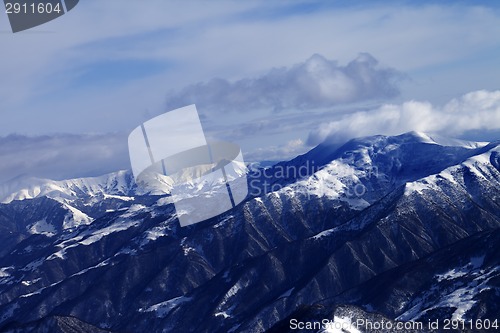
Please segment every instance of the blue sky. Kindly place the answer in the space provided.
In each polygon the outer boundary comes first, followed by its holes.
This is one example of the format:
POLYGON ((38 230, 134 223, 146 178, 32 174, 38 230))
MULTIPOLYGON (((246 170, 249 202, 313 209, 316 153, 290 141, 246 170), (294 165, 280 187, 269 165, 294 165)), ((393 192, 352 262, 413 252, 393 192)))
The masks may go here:
POLYGON ((425 1, 421 2, 379 1, 372 2, 348 1, 213 1, 149 1, 86 0, 61 18, 25 32, 14 34, 10 33, 6 15, 0 16, 1 61, 0 106, 0 145, 18 145, 14 156, 11 148, 0 147, 2 159, 11 161, 0 168, 0 183, 20 173, 56 178, 96 174, 126 168, 126 135, 141 122, 175 107, 195 102, 201 114, 204 127, 209 136, 238 142, 250 159, 278 159, 291 157, 326 139, 343 140, 359 135, 396 134, 409 130, 432 131, 451 136, 493 140, 498 138, 500 127, 500 99, 498 95, 500 72, 500 9, 497 1, 425 1), (108 150, 108 159, 97 158, 93 168, 78 163, 78 154, 68 155, 67 143, 83 151, 96 145, 97 137, 108 150), (12 134, 26 136, 25 140, 12 140, 12 134), (73 135, 81 136, 80 143, 73 135))

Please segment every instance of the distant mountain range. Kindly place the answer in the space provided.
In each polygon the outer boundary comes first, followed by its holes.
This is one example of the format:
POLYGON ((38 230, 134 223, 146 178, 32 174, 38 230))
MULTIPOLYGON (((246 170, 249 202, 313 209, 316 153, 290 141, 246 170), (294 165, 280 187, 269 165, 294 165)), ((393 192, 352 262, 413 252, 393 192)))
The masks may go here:
MULTIPOLYGON (((153 187, 137 186, 130 171, 121 171, 100 177, 59 181, 21 178, 0 186, 0 332, 292 332, 291 323, 320 322, 324 319, 349 325, 348 333, 385 331, 352 326, 360 319, 367 321, 442 321, 438 332, 492 332, 484 329, 444 330, 444 319, 500 321, 500 142, 480 143, 446 139, 413 132, 398 136, 377 136, 354 139, 342 145, 323 143, 304 155, 263 168, 255 167, 247 175, 250 193, 247 199, 231 211, 198 224, 180 228, 170 194, 171 181, 164 177, 153 187)), ((343 332, 323 327, 300 330, 304 332, 343 332)), ((426 328, 398 332, 430 332, 426 328)))

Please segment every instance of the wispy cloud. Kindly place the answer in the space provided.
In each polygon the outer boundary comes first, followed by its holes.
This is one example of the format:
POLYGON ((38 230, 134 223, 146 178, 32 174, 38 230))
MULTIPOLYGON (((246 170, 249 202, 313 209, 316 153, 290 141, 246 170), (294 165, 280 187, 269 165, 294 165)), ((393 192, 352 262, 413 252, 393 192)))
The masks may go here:
POLYGON ((130 164, 128 157, 128 152, 126 135, 120 134, 109 134, 107 135, 59 135, 32 137, 17 135, 10 135, 6 137, 0 137, 0 155, 2 159, 0 166, 0 183, 7 181, 12 178, 19 176, 32 176, 53 179, 64 179, 87 176, 94 176, 129 168, 130 164))
POLYGON ((302 139, 289 140, 285 145, 275 145, 257 149, 245 155, 245 159, 249 162, 258 161, 264 161, 268 160, 273 161, 280 161, 289 159, 295 157, 300 154, 307 152, 311 148, 304 144, 302 139))
POLYGON ((488 91, 483 90, 468 93, 458 98, 452 100, 442 106, 435 106, 428 102, 416 101, 410 101, 399 104, 387 104, 373 110, 351 113, 338 120, 321 125, 318 129, 310 132, 307 143, 311 145, 317 144, 325 140, 340 141, 356 137, 377 134, 392 135, 414 130, 439 134, 452 137, 458 137, 467 132, 478 130, 494 131, 500 129, 500 91, 488 91))
POLYGON ((304 62, 293 66, 274 69, 259 77, 242 79, 234 82, 218 78, 205 83, 192 84, 179 91, 170 93, 167 97, 167 108, 171 109, 190 104, 196 104, 203 105, 204 109, 225 112, 236 112, 269 109, 280 111, 288 109, 311 109, 361 101, 392 98, 400 94, 396 82, 404 77, 401 73, 394 69, 380 67, 377 60, 371 55, 367 53, 363 53, 343 67, 335 61, 329 60, 319 54, 315 54, 304 62))

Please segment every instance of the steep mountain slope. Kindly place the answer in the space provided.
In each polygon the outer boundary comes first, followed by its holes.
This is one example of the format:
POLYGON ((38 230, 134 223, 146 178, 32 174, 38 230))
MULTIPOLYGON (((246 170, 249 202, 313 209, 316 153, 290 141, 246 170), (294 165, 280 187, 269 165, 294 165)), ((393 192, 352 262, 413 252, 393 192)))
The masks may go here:
POLYGON ((414 320, 437 318, 498 318, 498 260, 495 254, 500 223, 500 147, 498 143, 482 144, 455 142, 440 144, 425 134, 412 132, 395 137, 377 136, 353 140, 338 148, 321 145, 306 154, 264 170, 258 169, 249 174, 250 195, 247 201, 227 213, 199 224, 183 228, 179 227, 170 197, 140 192, 130 181, 118 182, 99 181, 95 188, 82 180, 64 182, 63 191, 39 191, 33 199, 15 200, 0 206, 1 226, 14 237, 2 244, 0 263, 0 327, 5 331, 34 331, 37 324, 55 325, 54 317, 72 317, 104 330, 126 332, 168 332, 173 330, 187 332, 259 332, 287 325, 286 321, 306 308, 319 306, 324 310, 308 314, 311 321, 334 313, 340 304, 350 304, 367 313, 380 313, 391 319, 414 320), (77 223, 75 217, 67 218, 69 206, 92 219, 87 223, 77 223))

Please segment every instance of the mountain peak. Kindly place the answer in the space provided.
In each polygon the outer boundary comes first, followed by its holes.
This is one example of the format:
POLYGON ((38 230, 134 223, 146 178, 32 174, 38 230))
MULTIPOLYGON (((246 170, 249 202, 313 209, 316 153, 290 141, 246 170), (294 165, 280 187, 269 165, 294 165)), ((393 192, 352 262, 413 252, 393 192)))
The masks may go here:
POLYGON ((431 144, 435 144, 443 146, 456 147, 461 147, 471 149, 480 148, 486 146, 489 142, 470 141, 466 140, 457 139, 444 136, 438 134, 428 133, 417 131, 410 131, 394 137, 410 142, 413 141, 423 143, 431 144))
POLYGON ((397 136, 396 137, 409 140, 414 140, 418 142, 427 143, 435 143, 435 142, 431 137, 430 135, 424 132, 418 131, 410 131, 397 136))

